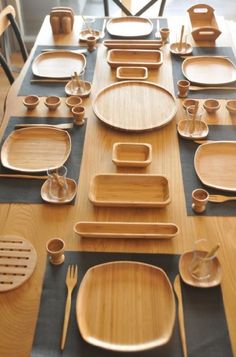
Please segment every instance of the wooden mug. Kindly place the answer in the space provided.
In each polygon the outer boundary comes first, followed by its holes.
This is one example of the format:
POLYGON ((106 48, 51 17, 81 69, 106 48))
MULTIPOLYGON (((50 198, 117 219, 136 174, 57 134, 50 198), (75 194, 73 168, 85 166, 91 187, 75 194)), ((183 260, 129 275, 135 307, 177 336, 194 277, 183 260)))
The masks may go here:
POLYGON ((60 238, 51 238, 46 244, 46 250, 48 254, 50 263, 54 265, 59 265, 63 263, 65 259, 64 253, 65 247, 65 242, 60 238))

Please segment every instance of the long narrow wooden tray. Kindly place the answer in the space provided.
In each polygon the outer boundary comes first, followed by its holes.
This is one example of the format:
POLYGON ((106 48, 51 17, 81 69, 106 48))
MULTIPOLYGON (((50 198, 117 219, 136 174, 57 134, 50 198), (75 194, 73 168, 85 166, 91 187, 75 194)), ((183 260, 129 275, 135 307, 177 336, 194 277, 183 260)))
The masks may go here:
POLYGON ((127 40, 121 39, 123 40, 118 40, 114 39, 116 40, 105 40, 103 41, 103 45, 109 49, 150 49, 155 50, 161 48, 163 44, 162 41, 158 40, 127 40))
POLYGON ((228 191, 236 192, 236 141, 219 141, 215 142, 211 142, 200 145, 196 151, 194 159, 194 164, 196 172, 199 178, 205 185, 219 189, 223 190, 228 191))
POLYGON ((136 49, 138 50, 126 49, 112 49, 108 51, 107 57, 107 61, 112 68, 115 68, 119 66, 144 66, 148 68, 156 69, 158 68, 162 65, 163 61, 163 56, 161 51, 157 50, 144 50, 136 49))
POLYGON ((164 239, 170 239, 176 236, 179 232, 178 226, 172 223, 156 223, 134 222, 96 222, 98 221, 90 222, 85 222, 81 221, 76 223, 74 227, 74 232, 82 237, 95 238, 127 238, 164 239))
POLYGON ((97 206, 108 206, 131 207, 164 207, 170 203, 170 199, 168 179, 164 176, 160 175, 136 174, 99 174, 94 176, 91 181, 89 194, 89 198, 92 203, 97 206))
POLYGON ((67 131, 54 128, 44 127, 28 127, 30 128, 25 128, 14 131, 7 137, 2 147, 1 156, 2 165, 10 169, 27 172, 34 172, 47 171, 45 170, 56 168, 63 165, 69 156, 71 151, 71 139, 67 131))
POLYGON ((94 266, 87 271, 81 283, 77 297, 76 308, 76 312, 77 320, 82 337, 90 344, 110 350, 118 351, 122 352, 141 351, 160 346, 168 342, 172 334, 175 320, 175 300, 173 290, 170 282, 165 272, 161 269, 155 266, 139 262, 125 261, 116 261, 94 266))
POLYGON ((176 113, 176 106, 175 99, 169 91, 163 87, 151 82, 133 80, 127 81, 117 82, 106 87, 98 93, 93 104, 93 109, 98 118, 105 123, 117 129, 131 131, 141 131, 154 129, 165 125, 173 119, 176 113))

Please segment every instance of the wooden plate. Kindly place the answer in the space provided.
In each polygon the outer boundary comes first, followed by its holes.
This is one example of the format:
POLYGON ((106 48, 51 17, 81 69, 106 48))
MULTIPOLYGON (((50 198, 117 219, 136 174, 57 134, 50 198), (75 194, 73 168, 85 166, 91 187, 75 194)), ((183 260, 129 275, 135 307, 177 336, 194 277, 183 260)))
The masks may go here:
POLYGON ((143 81, 124 81, 111 84, 100 91, 96 97, 93 105, 93 109, 98 118, 105 123, 117 129, 132 131, 140 131, 149 130, 161 127, 170 122, 174 117, 176 113, 176 105, 175 100, 171 93, 166 89, 154 83, 143 81))
POLYGON ((203 280, 198 280, 191 276, 189 269, 188 269, 192 260, 193 255, 192 251, 184 253, 180 258, 179 263, 179 271, 182 279, 186 284, 197 287, 204 288, 208 288, 216 286, 220 284, 222 275, 221 271, 221 267, 219 261, 216 256, 213 260, 213 268, 212 275, 210 278, 203 280))
POLYGON ((55 204, 63 204, 71 202, 74 198, 76 194, 77 188, 76 182, 73 180, 69 178, 66 179, 68 186, 68 188, 67 197, 62 200, 60 200, 50 196, 49 191, 49 180, 46 180, 42 186, 41 191, 41 196, 44 201, 55 204))
POLYGON ((147 36, 152 32, 153 28, 153 24, 149 19, 141 17, 135 16, 127 16, 123 17, 111 18, 107 23, 106 27, 108 32, 111 36, 128 37, 136 37, 134 38, 147 36))
POLYGON ((189 81, 200 84, 205 85, 221 85, 233 82, 236 80, 236 67, 231 61, 231 60, 225 57, 215 56, 192 56, 184 60, 182 64, 182 71, 184 75, 189 81))
POLYGON ((103 45, 110 49, 151 49, 155 50, 158 49, 163 46, 163 45, 162 41, 158 40, 124 40, 126 39, 119 40, 113 39, 115 40, 105 40, 103 41, 103 45))
POLYGON ((107 61, 109 65, 113 68, 115 68, 119 66, 144 66, 148 68, 151 68, 156 69, 162 65, 163 61, 163 56, 161 51, 157 50, 143 50, 139 49, 135 50, 125 49, 113 49, 108 51, 107 57, 107 61))
POLYGON ((71 149, 71 139, 67 131, 54 128, 44 127, 29 127, 14 131, 7 137, 2 147, 1 156, 2 165, 7 168, 19 171, 32 172, 37 172, 44 171, 62 166, 69 156, 71 149))
POLYGON ((32 65, 32 70, 33 74, 41 77, 52 78, 68 78, 72 76, 76 72, 79 74, 86 66, 86 59, 84 55, 80 53, 78 53, 67 51, 60 51, 51 51, 42 53, 36 57, 32 65))
POLYGON ((236 192, 236 174, 235 176, 236 168, 236 141, 219 141, 215 142, 211 142, 200 145, 196 151, 194 159, 194 166, 197 174, 202 183, 208 186, 223 190, 228 191, 236 192))
POLYGON ((179 232, 178 226, 172 223, 156 223, 134 222, 99 222, 77 222, 74 227, 74 232, 82 237, 97 238, 127 238, 164 239, 169 239, 175 237, 179 232))
POLYGON ((154 266, 138 262, 124 261, 119 261, 98 265, 91 268, 87 271, 81 283, 77 297, 76 308, 77 321, 82 337, 90 344, 114 351, 140 351, 160 346, 168 342, 172 334, 175 318, 175 300, 171 284, 167 276, 163 270, 154 266))
POLYGON ((180 121, 179 121, 177 126, 177 130, 181 137, 192 140, 202 139, 206 137, 208 137, 207 136, 209 132, 209 128, 207 124, 203 121, 197 120, 195 122, 195 129, 193 133, 191 133, 191 129, 193 126, 193 124, 191 120, 182 120, 180 121))
POLYGON ((112 160, 117 166, 130 167, 145 167, 151 163, 152 159, 152 147, 150 144, 144 143, 122 142, 116 142, 118 143, 114 143, 113 147, 112 156, 112 160))
POLYGON ((89 198, 93 204, 98 206, 141 207, 163 207, 169 204, 170 200, 168 180, 165 176, 158 175, 132 174, 99 174, 94 176, 91 181, 89 194, 89 198))
POLYGON ((35 268, 37 261, 37 254, 34 247, 28 241, 21 237, 13 236, 0 236, 0 262, 1 260, 0 269, 0 292, 5 292, 17 288, 30 278, 35 268))

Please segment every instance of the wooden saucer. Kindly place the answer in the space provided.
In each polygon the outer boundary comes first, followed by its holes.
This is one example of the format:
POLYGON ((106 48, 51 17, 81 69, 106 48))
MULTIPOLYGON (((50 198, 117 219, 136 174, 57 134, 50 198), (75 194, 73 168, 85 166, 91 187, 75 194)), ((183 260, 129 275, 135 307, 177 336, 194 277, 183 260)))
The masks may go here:
POLYGON ((181 255, 179 262, 179 272, 182 279, 186 284, 196 287, 204 288, 208 288, 216 286, 220 284, 222 275, 221 268, 219 260, 218 260, 216 256, 213 260, 213 272, 211 277, 204 280, 198 280, 191 276, 190 272, 189 271, 189 267, 192 260, 193 254, 192 250, 181 255))
POLYGON ((192 123, 191 120, 182 120, 178 123, 177 128, 177 130, 180 136, 186 139, 193 140, 201 139, 207 137, 209 130, 208 126, 204 121, 196 120, 195 123, 195 130, 192 134, 190 131, 192 123))
POLYGON ((88 97, 91 91, 91 83, 87 81, 84 82, 85 86, 84 92, 79 92, 78 90, 78 93, 74 93, 74 91, 72 89, 72 81, 70 81, 66 84, 65 89, 65 91, 68 96, 72 96, 74 95, 82 97, 88 97))
POLYGON ((76 194, 77 189, 77 185, 75 181, 73 179, 67 178, 68 189, 68 193, 66 198, 63 200, 58 200, 54 198, 52 198, 49 194, 49 190, 48 192, 49 186, 49 180, 46 180, 42 186, 41 191, 41 196, 44 201, 55 204, 64 204, 72 201, 74 198, 76 194))
POLYGON ((92 33, 87 29, 83 30, 80 33, 79 37, 80 41, 87 41, 87 38, 90 36, 95 36, 96 40, 98 41, 100 37, 100 31, 96 30, 92 30, 92 33))

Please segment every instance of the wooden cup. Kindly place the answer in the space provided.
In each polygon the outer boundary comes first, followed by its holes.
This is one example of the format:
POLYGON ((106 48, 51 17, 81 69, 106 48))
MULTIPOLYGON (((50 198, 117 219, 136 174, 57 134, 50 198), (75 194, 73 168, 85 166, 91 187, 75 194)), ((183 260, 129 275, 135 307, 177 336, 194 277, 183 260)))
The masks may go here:
POLYGON ((170 32, 169 28, 165 27, 166 28, 161 28, 160 31, 161 38, 163 43, 165 44, 167 42, 170 32))
POLYGON ((87 41, 88 51, 92 52, 94 50, 96 43, 97 40, 95 36, 91 35, 92 36, 88 36, 86 40, 87 41))
POLYGON ((74 123, 77 125, 82 125, 84 124, 85 108, 84 106, 79 105, 72 107, 72 113, 74 117, 74 123))
POLYGON ((64 253, 65 247, 65 243, 62 239, 58 238, 51 238, 46 244, 46 250, 48 254, 50 263, 54 265, 59 265, 63 263, 65 259, 64 253))
POLYGON ((178 97, 183 98, 187 97, 189 91, 190 83, 188 80, 180 80, 177 82, 178 92, 178 97))
POLYGON ((192 193, 192 209, 197 213, 201 213, 205 211, 209 198, 209 194, 206 190, 202 189, 195 189, 192 193))

